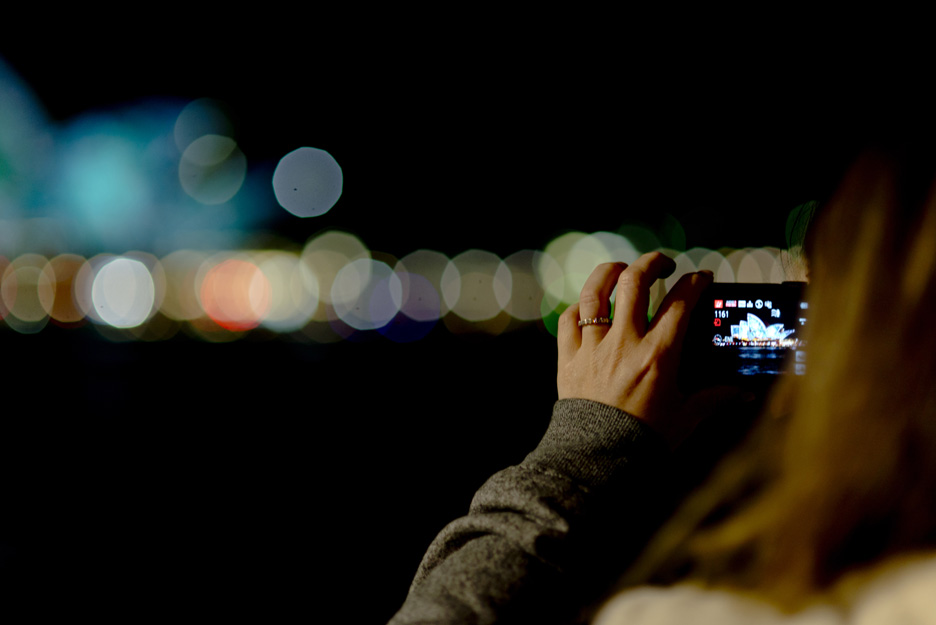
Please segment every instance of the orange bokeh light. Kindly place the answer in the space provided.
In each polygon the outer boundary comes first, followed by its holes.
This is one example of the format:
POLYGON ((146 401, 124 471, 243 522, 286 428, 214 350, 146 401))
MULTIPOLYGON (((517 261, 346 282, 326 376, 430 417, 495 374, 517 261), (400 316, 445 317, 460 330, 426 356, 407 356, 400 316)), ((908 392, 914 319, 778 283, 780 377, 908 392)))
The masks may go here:
POLYGON ((236 259, 228 259, 211 268, 205 275, 200 290, 202 308, 209 317, 220 326, 230 331, 244 331, 258 326, 270 309, 272 297, 270 282, 260 269, 253 263, 236 259))

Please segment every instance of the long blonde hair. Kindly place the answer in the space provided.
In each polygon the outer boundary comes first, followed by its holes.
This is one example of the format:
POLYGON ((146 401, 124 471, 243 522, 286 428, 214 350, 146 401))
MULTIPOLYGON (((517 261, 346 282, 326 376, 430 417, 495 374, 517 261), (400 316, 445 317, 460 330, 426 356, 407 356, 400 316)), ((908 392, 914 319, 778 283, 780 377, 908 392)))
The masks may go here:
POLYGON ((787 376, 774 392, 767 409, 746 444, 721 464, 707 484, 696 492, 654 540, 627 579, 630 583, 686 577, 756 593, 787 609, 795 609, 831 588, 846 573, 894 555, 936 547, 936 198, 931 187, 933 171, 923 167, 908 168, 899 158, 877 152, 864 155, 846 176, 837 194, 822 209, 808 236, 809 283, 808 376, 787 376))

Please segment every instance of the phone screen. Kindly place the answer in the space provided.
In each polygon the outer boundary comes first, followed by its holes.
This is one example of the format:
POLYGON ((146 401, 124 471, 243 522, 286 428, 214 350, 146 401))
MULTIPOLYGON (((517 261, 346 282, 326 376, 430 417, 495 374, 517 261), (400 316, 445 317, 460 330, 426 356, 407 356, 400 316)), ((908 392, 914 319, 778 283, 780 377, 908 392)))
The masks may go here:
POLYGON ((806 345, 803 336, 807 321, 808 304, 803 298, 803 282, 778 284, 713 283, 703 294, 693 311, 686 337, 681 377, 692 386, 719 384, 744 384, 749 381, 768 382, 781 374, 805 375, 807 370, 806 345))

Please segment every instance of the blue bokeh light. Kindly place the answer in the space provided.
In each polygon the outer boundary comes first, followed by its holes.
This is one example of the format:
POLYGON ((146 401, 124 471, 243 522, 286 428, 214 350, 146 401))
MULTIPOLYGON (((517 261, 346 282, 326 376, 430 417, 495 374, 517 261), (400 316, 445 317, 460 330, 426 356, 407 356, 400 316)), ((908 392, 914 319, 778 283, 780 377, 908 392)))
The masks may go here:
POLYGON ((273 177, 273 186, 277 201, 285 209, 294 215, 301 217, 311 217, 323 215, 333 207, 341 196, 343 185, 343 176, 341 168, 331 154, 323 150, 309 147, 303 147, 289 153, 280 160, 273 177))

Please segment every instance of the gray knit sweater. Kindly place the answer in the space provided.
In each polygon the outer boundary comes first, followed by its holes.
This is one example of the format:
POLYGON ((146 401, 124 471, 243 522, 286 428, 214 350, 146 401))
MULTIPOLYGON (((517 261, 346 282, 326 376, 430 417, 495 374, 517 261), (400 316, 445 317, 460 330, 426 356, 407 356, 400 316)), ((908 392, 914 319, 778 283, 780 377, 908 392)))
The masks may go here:
POLYGON ((405 603, 389 624, 574 623, 581 616, 582 607, 599 598, 595 593, 606 588, 615 573, 621 572, 652 530, 662 462, 669 455, 662 438, 641 422, 616 408, 585 400, 560 400, 555 406, 552 420, 540 444, 519 464, 496 473, 477 491, 467 515, 448 524, 431 544, 420 565, 405 603))

